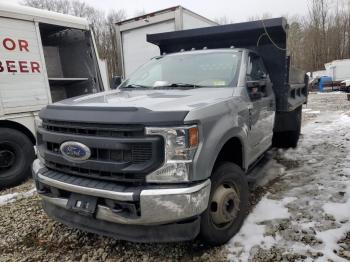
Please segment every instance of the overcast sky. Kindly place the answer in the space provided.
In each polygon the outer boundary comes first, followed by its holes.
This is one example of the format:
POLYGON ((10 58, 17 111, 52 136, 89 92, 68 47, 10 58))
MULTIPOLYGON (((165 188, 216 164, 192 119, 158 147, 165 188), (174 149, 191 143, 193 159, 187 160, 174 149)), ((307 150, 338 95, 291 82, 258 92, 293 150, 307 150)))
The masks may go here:
MULTIPOLYGON (((178 5, 181 5, 197 13, 212 19, 218 18, 225 16, 232 20, 237 22, 246 20, 250 17, 266 13, 270 13, 274 17, 285 15, 302 15, 307 12, 309 0, 82 0, 91 5, 107 12, 112 9, 126 9, 128 17, 132 17, 139 11, 153 12, 154 11, 178 5)), ((21 0, 0 0, 0 2, 17 2, 21 0)))
POLYGON ((293 15, 297 14, 301 15, 306 13, 308 4, 308 0, 230 0, 84 0, 89 4, 107 11, 112 8, 119 9, 125 9, 129 17, 134 15, 136 11, 145 10, 146 12, 150 12, 178 5, 181 5, 195 12, 212 19, 219 17, 226 16, 231 20, 238 21, 246 19, 257 14, 270 13, 274 16, 279 16, 287 14, 293 15))

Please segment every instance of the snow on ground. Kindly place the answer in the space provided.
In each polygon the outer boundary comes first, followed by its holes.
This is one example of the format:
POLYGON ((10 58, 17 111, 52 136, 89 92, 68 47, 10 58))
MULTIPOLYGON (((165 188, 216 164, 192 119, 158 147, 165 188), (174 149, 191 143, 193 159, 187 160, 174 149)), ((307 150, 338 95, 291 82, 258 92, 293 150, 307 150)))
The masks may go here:
MULTIPOLYGON (((226 246, 229 254, 228 259, 232 261, 278 261, 282 260, 293 261, 350 261, 349 252, 350 246, 340 246, 340 242, 345 238, 350 229, 350 115, 348 110, 341 111, 337 105, 322 105, 316 103, 317 111, 310 105, 303 112, 316 115, 302 128, 302 136, 299 146, 295 149, 274 151, 274 159, 286 168, 277 181, 267 189, 267 193, 254 208, 247 218, 241 230, 226 246)), ((337 97, 333 94, 321 95, 320 102, 326 99, 336 104, 339 98, 343 104, 346 98, 343 93, 337 97)), ((272 168, 269 172, 275 172, 272 168)))
MULTIPOLYGON (((294 198, 286 198, 282 201, 278 201, 274 200, 264 197, 258 204, 253 211, 248 217, 239 233, 232 239, 228 247, 231 252, 236 252, 243 261, 247 261, 249 257, 249 251, 254 247, 258 245, 265 248, 270 248, 277 243, 275 238, 271 236, 265 236, 266 226, 260 223, 270 220, 283 219, 289 218, 290 215, 287 208, 283 206, 289 202, 294 200, 294 198), (238 252, 234 251, 238 248, 238 252)), ((228 259, 234 261, 236 257, 233 255, 229 255, 228 259)))
POLYGON ((0 195, 0 206, 10 203, 12 203, 18 200, 32 196, 36 193, 36 189, 34 188, 33 188, 28 191, 24 192, 18 192, 2 195, 0 195))

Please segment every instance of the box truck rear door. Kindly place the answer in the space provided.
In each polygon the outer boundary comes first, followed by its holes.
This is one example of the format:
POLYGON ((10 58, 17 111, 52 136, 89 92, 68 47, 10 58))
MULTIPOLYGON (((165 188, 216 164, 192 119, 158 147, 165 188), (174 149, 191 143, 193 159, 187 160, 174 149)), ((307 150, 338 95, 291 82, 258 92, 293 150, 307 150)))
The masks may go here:
POLYGON ((40 44, 39 46, 36 27, 34 22, 4 18, 0 18, 0 93, 4 113, 17 113, 38 110, 49 102, 48 93, 48 84, 45 75, 45 66, 42 61, 40 44))

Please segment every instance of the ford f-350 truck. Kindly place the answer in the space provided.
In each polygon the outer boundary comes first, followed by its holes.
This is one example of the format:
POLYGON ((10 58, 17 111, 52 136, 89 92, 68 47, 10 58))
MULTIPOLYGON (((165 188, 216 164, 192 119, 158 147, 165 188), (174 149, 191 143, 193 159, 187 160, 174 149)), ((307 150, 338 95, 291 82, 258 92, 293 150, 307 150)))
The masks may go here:
POLYGON ((286 20, 281 18, 267 20, 149 35, 148 41, 159 46, 161 54, 140 68, 120 85, 116 90, 63 101, 46 107, 40 113, 37 129, 39 159, 33 163, 33 174, 38 192, 48 215, 65 224, 88 231, 136 242, 156 241, 160 242, 189 240, 199 236, 209 244, 218 245, 225 243, 240 229, 247 212, 249 194, 247 176, 267 150, 273 147, 296 147, 299 138, 301 122, 301 106, 307 99, 307 81, 305 74, 290 68, 290 62, 286 54, 286 20))

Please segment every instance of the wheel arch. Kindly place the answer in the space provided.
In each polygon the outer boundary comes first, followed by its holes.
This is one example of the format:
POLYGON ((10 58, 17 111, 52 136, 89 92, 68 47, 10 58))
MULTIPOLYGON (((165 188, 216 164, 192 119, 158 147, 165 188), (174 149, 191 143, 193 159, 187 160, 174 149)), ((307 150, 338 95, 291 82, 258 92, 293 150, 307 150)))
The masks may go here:
POLYGON ((243 170, 245 169, 245 155, 244 144, 242 140, 239 136, 233 136, 226 139, 226 140, 222 145, 217 155, 216 156, 213 168, 215 168, 218 164, 219 163, 224 161, 233 163, 237 165, 243 170))
POLYGON ((0 128, 8 128, 16 130, 26 135, 35 146, 36 142, 36 139, 34 135, 31 130, 24 125, 20 123, 14 121, 6 120, 0 120, 0 128))

